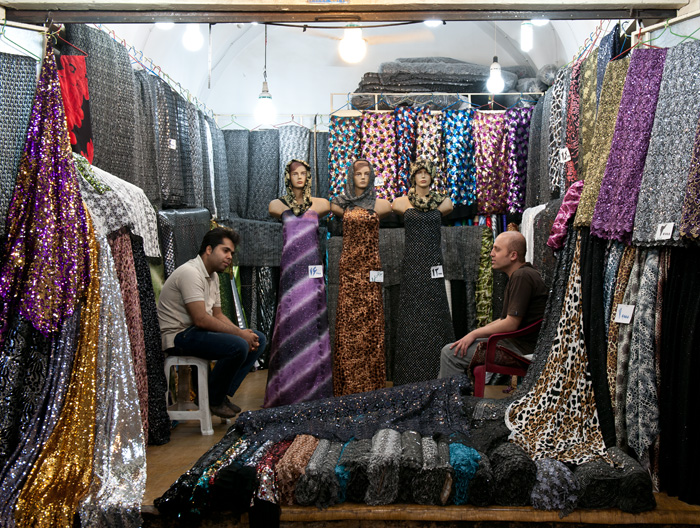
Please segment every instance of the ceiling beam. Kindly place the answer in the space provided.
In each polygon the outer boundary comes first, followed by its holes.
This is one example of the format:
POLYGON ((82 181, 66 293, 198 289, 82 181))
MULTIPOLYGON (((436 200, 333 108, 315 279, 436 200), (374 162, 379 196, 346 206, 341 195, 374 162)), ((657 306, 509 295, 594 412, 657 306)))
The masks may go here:
POLYGON ((133 4, 125 5, 119 10, 89 9, 79 9, 77 4, 70 9, 14 9, 8 6, 6 14, 8 20, 25 23, 41 24, 48 20, 58 23, 151 23, 162 21, 181 23, 247 23, 252 22, 266 23, 276 22, 301 23, 419 21, 434 17, 443 21, 522 20, 534 18, 546 18, 553 20, 632 19, 663 19, 675 16, 679 2, 657 2, 653 4, 613 4, 609 2, 590 2, 586 5, 583 0, 575 4, 567 4, 572 9, 542 9, 540 4, 537 9, 499 9, 499 4, 495 3, 483 8, 475 8, 473 4, 466 8, 437 4, 434 9, 424 5, 407 4, 395 9, 385 4, 372 6, 364 5, 359 8, 354 4, 334 5, 322 9, 311 3, 306 6, 281 7, 271 10, 259 4, 233 9, 230 3, 225 5, 209 6, 210 10, 134 10, 133 4))

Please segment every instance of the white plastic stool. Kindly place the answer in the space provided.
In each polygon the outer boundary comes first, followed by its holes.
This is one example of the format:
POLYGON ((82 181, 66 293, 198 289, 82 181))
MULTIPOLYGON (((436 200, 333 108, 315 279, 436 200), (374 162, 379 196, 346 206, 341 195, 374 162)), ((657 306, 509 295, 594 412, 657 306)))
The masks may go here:
POLYGON ((190 401, 179 401, 174 405, 167 407, 168 401, 168 394, 166 390, 166 405, 170 420, 199 420, 201 428, 201 435, 213 435, 214 431, 212 425, 211 414, 209 406, 208 387, 209 360, 191 356, 169 356, 165 358, 165 375, 168 389, 170 385, 170 375, 171 367, 176 366, 195 366, 197 370, 198 402, 199 406, 190 401))

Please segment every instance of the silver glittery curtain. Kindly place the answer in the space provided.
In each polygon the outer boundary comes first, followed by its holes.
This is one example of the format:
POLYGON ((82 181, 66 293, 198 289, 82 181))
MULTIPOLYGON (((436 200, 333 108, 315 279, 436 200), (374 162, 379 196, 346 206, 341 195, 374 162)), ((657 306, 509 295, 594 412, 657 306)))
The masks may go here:
POLYGON ((224 220, 230 218, 229 185, 228 169, 227 160, 226 147, 223 133, 213 118, 207 118, 212 138, 212 142, 214 169, 215 200, 217 209, 217 218, 224 220))
POLYGON ((146 474, 146 454, 143 431, 140 418, 139 402, 121 291, 113 258, 105 237, 99 239, 100 295, 100 327, 96 365, 96 413, 99 418, 96 422, 92 480, 88 493, 80 507, 81 525, 97 527, 121 526, 128 528, 141 526, 140 508, 145 490, 146 474))

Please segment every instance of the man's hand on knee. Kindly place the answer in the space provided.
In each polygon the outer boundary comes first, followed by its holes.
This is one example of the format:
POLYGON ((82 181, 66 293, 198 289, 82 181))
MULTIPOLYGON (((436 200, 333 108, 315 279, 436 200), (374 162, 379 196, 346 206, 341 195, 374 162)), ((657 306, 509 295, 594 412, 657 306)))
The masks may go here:
POLYGON ((475 339, 470 335, 472 334, 467 334, 462 338, 451 345, 450 349, 454 351, 454 356, 460 357, 460 358, 464 357, 470 345, 474 343, 475 339))

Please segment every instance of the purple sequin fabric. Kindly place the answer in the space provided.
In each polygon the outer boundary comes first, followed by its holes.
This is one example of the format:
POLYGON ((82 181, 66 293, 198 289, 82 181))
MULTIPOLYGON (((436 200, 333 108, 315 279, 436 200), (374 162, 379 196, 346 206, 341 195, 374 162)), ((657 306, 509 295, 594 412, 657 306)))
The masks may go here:
POLYGON ((631 238, 641 180, 652 130, 667 49, 638 49, 632 54, 619 109, 609 156, 591 223, 591 234, 603 238, 627 242, 631 238))
POLYGON ((479 213, 486 214, 495 214, 504 213, 507 208, 509 177, 510 172, 508 162, 508 157, 506 119, 504 114, 491 114, 478 111, 473 120, 475 147, 475 161, 477 180, 477 204, 479 213))
POLYGON ((522 213, 524 209, 526 185, 530 122, 532 115, 533 107, 526 108, 513 108, 506 111, 505 118, 508 135, 508 153, 509 175, 507 205, 508 213, 522 213))
POLYGON ((394 119, 391 113, 367 111, 363 113, 362 124, 362 157, 368 160, 374 168, 375 176, 375 187, 378 198, 393 200, 395 194, 396 172, 395 158, 396 154, 396 136, 394 128, 394 119))
POLYGON ((47 44, 46 58, 43 63, 13 197, 9 208, 7 229, 8 237, 4 253, 4 262, 0 270, 0 296, 5 302, 1 317, 0 342, 5 338, 7 312, 12 304, 44 335, 58 331, 63 320, 73 312, 78 298, 89 281, 89 253, 86 215, 81 198, 77 172, 73 160, 55 60, 51 47, 47 44))
POLYGON ((577 181, 567 191, 561 206, 552 227, 550 235, 546 245, 555 250, 561 249, 564 245, 568 229, 569 221, 576 213, 584 184, 584 181, 577 181))

